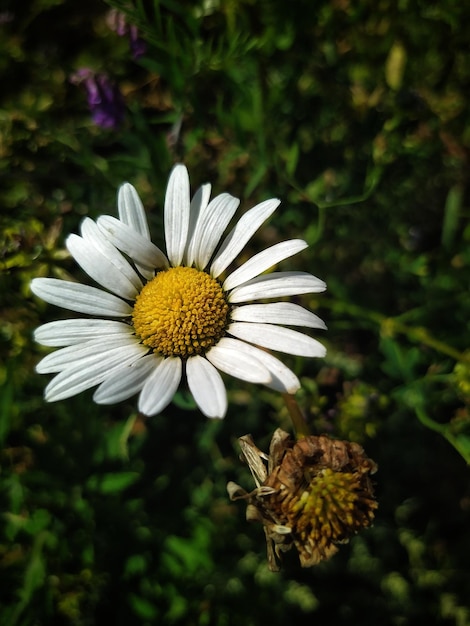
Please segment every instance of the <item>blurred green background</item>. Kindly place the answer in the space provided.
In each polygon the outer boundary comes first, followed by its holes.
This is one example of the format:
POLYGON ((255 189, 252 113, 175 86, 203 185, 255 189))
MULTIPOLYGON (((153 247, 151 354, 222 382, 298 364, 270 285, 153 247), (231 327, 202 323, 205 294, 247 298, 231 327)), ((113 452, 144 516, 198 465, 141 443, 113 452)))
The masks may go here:
POLYGON ((469 170, 470 128, 470 4, 458 1, 390 0, 240 0, 105 2, 98 0, 2 1, 0 29, 1 394, 0 401, 0 622, 2 626, 177 625, 407 625, 470 626, 470 413, 470 249, 469 170), (244 505, 229 502, 224 486, 231 479, 251 490, 251 475, 238 461, 237 437, 250 432, 264 450, 277 426, 291 431, 282 399, 273 392, 226 378, 231 406, 225 421, 205 420, 183 388, 164 413, 149 420, 136 414, 136 399, 109 408, 93 405, 90 392, 56 404, 46 404, 41 396, 48 378, 34 373, 34 365, 48 351, 31 341, 35 326, 67 314, 32 297, 28 285, 33 276, 82 277, 62 244, 85 215, 115 214, 116 187, 126 179, 137 187, 147 209, 155 242, 162 244, 162 206, 168 173, 177 160, 188 165, 193 188, 210 181, 216 194, 226 190, 242 199, 241 211, 268 197, 282 198, 281 208, 244 251, 245 257, 289 236, 306 238, 311 247, 285 266, 310 272, 327 281, 327 294, 298 299, 325 319, 330 330, 315 335, 329 347, 324 361, 284 357, 303 382, 297 397, 314 431, 359 442, 380 467, 376 477, 379 506, 374 527, 362 532, 329 561, 302 571, 292 550, 278 575, 267 570, 263 529, 244 522, 244 505), (81 67, 106 75, 122 93, 123 119, 108 129, 93 123, 84 87, 69 79, 81 67), (138 28, 147 52, 135 60, 128 39, 110 28, 110 7, 120 8, 138 28))

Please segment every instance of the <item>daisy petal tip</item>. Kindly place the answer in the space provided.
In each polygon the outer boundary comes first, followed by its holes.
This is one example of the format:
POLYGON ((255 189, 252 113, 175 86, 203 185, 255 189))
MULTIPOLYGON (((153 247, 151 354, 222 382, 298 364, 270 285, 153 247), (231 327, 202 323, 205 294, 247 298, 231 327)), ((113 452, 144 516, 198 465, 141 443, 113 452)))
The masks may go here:
POLYGON ((78 237, 78 235, 71 233, 66 236, 64 241, 66 246, 67 246, 68 242, 73 241, 73 239, 78 237))
POLYGON ((53 391, 48 391, 48 389, 46 388, 43 395, 45 401, 49 403, 50 403, 56 402, 64 398, 62 396, 58 394, 53 391))
POLYGON ((100 387, 94 391, 92 398, 94 402, 99 405, 107 405, 114 404, 113 400, 110 400, 110 398, 104 394, 100 393, 100 387))
POLYGON ((148 406, 142 404, 139 399, 138 406, 138 410, 141 415, 148 417, 153 417, 161 412, 164 409, 156 408, 153 409, 148 406))
POLYGON ((118 192, 118 202, 120 201, 125 202, 134 200, 140 203, 140 197, 135 187, 129 182, 125 181, 120 185, 118 192))
POLYGON ((173 167, 170 175, 178 174, 179 175, 183 174, 188 174, 188 172, 187 168, 184 164, 180 163, 176 163, 173 167))
POLYGON ((223 414, 213 415, 208 415, 207 417, 211 419, 222 420, 224 419, 226 415, 226 410, 223 414))
POLYGON ((139 397, 138 406, 138 410, 140 414, 147 417, 151 417, 155 415, 157 412, 153 413, 151 411, 148 407, 144 406, 139 397))
POLYGON ((297 382, 292 384, 287 388, 286 389, 286 393, 290 395, 294 395, 298 392, 301 387, 300 383, 298 380, 297 382))
POLYGON ((174 185, 184 189, 184 190, 189 189, 189 174, 187 169, 185 165, 180 163, 176 163, 171 171, 169 179, 168 186, 169 187, 174 185))
POLYGON ((217 420, 222 420, 225 418, 227 411, 227 406, 226 406, 222 409, 220 409, 216 411, 212 411, 204 409, 203 410, 200 406, 199 408, 201 412, 206 417, 210 419, 217 420))
POLYGON ((42 278, 38 277, 31 279, 30 285, 30 289, 33 294, 39 297, 40 297, 39 293, 38 292, 41 288, 42 278))
POLYGON ((311 352, 310 357, 313 358, 325 358, 327 353, 327 349, 321 344, 318 341, 318 346, 311 352))

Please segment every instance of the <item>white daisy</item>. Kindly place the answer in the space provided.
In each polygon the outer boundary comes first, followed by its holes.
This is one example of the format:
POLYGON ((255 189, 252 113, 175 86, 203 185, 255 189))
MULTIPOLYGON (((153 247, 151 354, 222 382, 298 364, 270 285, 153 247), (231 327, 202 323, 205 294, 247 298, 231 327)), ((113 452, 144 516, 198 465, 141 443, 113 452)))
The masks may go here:
POLYGON ((176 165, 170 176, 165 199, 164 216, 166 255, 151 242, 145 212, 135 189, 128 182, 121 186, 118 195, 119 220, 110 216, 100 216, 96 222, 86 217, 81 226, 81 236, 71 234, 66 241, 66 246, 78 264, 102 288, 51 278, 35 278, 30 285, 33 293, 49 303, 92 317, 62 320, 44 324, 35 331, 35 340, 44 345, 62 348, 44 357, 37 366, 38 373, 57 373, 46 387, 45 397, 49 402, 65 399, 97 385, 93 398, 99 404, 113 404, 139 393, 138 408, 145 415, 154 415, 163 410, 172 399, 184 374, 191 392, 202 413, 209 417, 223 417, 227 409, 226 389, 219 370, 245 381, 264 384, 277 391, 294 394, 300 386, 296 375, 278 359, 263 349, 310 357, 323 357, 326 349, 316 340, 284 325, 325 329, 324 323, 310 311, 290 302, 248 303, 255 301, 324 291, 326 283, 308 273, 291 271, 263 274, 266 270, 307 247, 306 242, 297 239, 281 242, 255 255, 224 278, 220 278, 263 222, 273 213, 280 203, 277 199, 266 200, 245 213, 221 243, 221 238, 240 202, 225 192, 210 200, 210 185, 203 185, 190 201, 189 175, 184 165, 176 165))

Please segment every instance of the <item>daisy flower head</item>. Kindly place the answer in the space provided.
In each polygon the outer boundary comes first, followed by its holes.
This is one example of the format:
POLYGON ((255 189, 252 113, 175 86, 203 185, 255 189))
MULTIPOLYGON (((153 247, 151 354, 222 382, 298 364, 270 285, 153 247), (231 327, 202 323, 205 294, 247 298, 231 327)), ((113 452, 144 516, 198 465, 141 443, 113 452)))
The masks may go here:
POLYGON ((164 203, 165 254, 152 242, 143 206, 134 187, 126 182, 118 191, 119 219, 104 215, 95 221, 86 217, 81 225, 81 235, 70 234, 65 243, 72 257, 99 287, 53 278, 34 278, 31 284, 32 292, 46 302, 87 316, 50 322, 35 329, 35 341, 59 349, 42 358, 36 368, 39 373, 56 374, 45 389, 46 401, 59 401, 96 386, 93 398, 98 404, 113 404, 139 393, 138 409, 149 417, 161 412, 170 402, 184 377, 198 407, 208 417, 223 417, 227 409, 227 395, 221 372, 252 383, 260 383, 280 392, 293 394, 301 387, 295 374, 268 350, 309 357, 323 357, 326 349, 315 339, 288 326, 326 328, 321 319, 301 306, 288 302, 259 302, 289 296, 324 291, 325 283, 307 272, 279 271, 265 274, 266 270, 306 248, 306 242, 296 239, 278 243, 253 256, 232 272, 227 269, 261 225, 281 203, 276 199, 266 200, 247 211, 223 239, 224 234, 240 202, 227 192, 210 199, 211 186, 207 184, 199 188, 191 200, 189 177, 185 166, 178 164, 171 171, 164 203))

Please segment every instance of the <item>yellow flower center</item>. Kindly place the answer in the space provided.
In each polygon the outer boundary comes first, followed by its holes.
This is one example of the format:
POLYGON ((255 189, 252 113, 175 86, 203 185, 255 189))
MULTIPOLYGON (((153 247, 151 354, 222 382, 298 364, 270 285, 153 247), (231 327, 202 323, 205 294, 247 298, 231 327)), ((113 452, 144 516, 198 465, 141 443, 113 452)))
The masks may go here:
POLYGON ((186 358, 192 355, 204 353, 222 337, 228 322, 229 306, 225 298, 221 285, 207 274, 194 268, 184 267, 175 267, 158 273, 154 278, 145 285, 136 299, 133 312, 133 324, 137 335, 143 344, 148 346, 156 352, 165 356, 177 356, 186 358))
POLYGON ((321 543, 326 540, 341 541, 358 531, 361 527, 368 526, 371 522, 376 504, 362 488, 360 482, 360 473, 337 472, 329 468, 325 468, 311 480, 308 489, 304 491, 293 507, 294 512, 299 516, 297 520, 297 531, 321 543))

